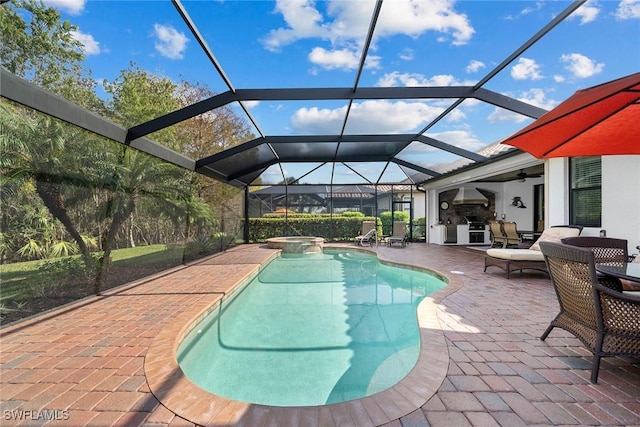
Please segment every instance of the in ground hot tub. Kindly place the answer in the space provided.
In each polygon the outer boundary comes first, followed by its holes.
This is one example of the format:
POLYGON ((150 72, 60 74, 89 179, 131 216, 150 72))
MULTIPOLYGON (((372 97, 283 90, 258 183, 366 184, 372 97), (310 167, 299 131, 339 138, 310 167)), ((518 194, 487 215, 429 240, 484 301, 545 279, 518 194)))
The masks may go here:
POLYGON ((288 236, 286 237, 275 237, 267 239, 268 247, 274 249, 282 249, 282 253, 313 253, 322 252, 323 242, 324 244, 324 238, 311 236, 288 236))

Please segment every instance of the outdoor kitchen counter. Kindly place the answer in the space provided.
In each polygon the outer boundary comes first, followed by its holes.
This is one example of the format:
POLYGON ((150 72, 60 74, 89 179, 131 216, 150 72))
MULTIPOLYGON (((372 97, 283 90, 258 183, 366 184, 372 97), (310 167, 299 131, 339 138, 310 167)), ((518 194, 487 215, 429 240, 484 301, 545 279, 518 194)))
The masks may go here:
POLYGON ((490 243, 490 237, 489 230, 485 228, 482 232, 484 236, 483 241, 479 242, 470 243, 469 236, 469 224, 459 224, 455 227, 457 236, 455 242, 451 242, 450 239, 447 239, 447 234, 446 230, 447 226, 451 227, 451 225, 437 224, 430 225, 430 238, 429 242, 435 244, 451 244, 464 245, 475 244, 482 245, 490 243))

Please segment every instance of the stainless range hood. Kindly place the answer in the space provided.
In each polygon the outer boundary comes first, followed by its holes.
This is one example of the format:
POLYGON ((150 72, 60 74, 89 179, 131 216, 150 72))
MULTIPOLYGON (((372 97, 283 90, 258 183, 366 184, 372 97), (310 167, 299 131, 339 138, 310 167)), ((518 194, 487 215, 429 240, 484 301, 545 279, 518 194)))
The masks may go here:
POLYGON ((489 201, 487 198, 474 187, 459 187, 458 192, 452 201, 453 205, 488 205, 489 201))

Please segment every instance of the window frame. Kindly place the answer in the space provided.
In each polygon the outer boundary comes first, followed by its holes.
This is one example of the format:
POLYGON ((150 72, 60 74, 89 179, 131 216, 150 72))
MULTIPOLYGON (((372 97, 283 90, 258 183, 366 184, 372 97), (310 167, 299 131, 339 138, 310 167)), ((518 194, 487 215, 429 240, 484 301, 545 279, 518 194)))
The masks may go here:
POLYGON ((571 224, 580 225, 587 227, 602 227, 602 162, 600 156, 592 156, 590 157, 575 157, 569 158, 569 198, 568 202, 569 206, 569 216, 571 220, 571 224), (574 173, 577 167, 581 166, 577 163, 585 159, 595 159, 598 158, 599 174, 600 178, 597 184, 586 186, 577 187, 574 185, 575 177, 574 173), (598 198, 599 209, 597 213, 597 219, 593 221, 589 221, 579 220, 578 215, 582 213, 578 211, 577 202, 579 195, 594 193, 591 197, 598 198))

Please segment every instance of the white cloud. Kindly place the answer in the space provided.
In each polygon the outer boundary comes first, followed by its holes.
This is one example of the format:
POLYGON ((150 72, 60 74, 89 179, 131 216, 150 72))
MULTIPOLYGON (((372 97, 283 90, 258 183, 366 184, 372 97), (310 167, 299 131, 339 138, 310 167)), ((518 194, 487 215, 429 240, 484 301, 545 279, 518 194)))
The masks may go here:
POLYGON ((466 150, 475 152, 486 145, 486 144, 477 139, 469 130, 453 130, 451 131, 447 131, 435 133, 428 133, 427 136, 447 143, 466 150))
POLYGON ((242 101, 242 103, 246 108, 250 109, 254 108, 260 104, 260 101, 242 101))
MULTIPOLYGON (((443 108, 435 107, 423 102, 393 102, 386 100, 373 100, 353 104, 350 111, 347 127, 348 133, 399 133, 415 130, 436 117, 442 112, 443 108)), ((340 129, 346 113, 346 106, 334 109, 320 109, 316 107, 298 109, 291 118, 292 126, 296 132, 305 133, 335 133, 335 129, 340 129)))
POLYGON ((263 41, 266 48, 272 51, 278 51, 281 47, 292 43, 300 39, 309 38, 327 38, 330 34, 328 28, 322 23, 323 18, 320 12, 315 8, 315 0, 277 0, 275 10, 276 13, 281 13, 289 28, 280 28, 270 31, 268 35, 263 41))
MULTIPOLYGON (((308 57, 310 62, 323 68, 329 70, 334 69, 351 70, 355 69, 359 66, 360 58, 360 54, 348 49, 327 50, 321 47, 313 48, 308 57)), ((365 61, 365 68, 380 68, 380 56, 368 55, 365 61)), ((316 70, 313 74, 317 74, 316 70)))
POLYGON ((99 44, 99 42, 94 39, 92 35, 83 33, 80 31, 71 31, 71 36, 82 44, 82 49, 87 56, 92 55, 98 55, 101 51, 99 44))
POLYGON ((623 20, 630 19, 640 19, 640 0, 621 0, 616 11, 616 17, 623 20))
POLYGON ((561 56, 561 61, 566 64, 565 68, 572 73, 575 77, 582 78, 586 78, 602 72, 604 68, 604 64, 598 63, 584 55, 577 53, 573 53, 569 54, 565 54, 561 56))
POLYGON ((309 55, 309 61, 326 69, 335 69, 337 68, 347 70, 353 69, 357 67, 359 63, 359 56, 353 52, 346 49, 327 51, 326 49, 319 47, 315 47, 309 55))
MULTIPOLYGON (((544 90, 539 88, 533 88, 515 97, 520 101, 548 110, 552 109, 559 103, 552 99, 548 99, 544 90)), ((523 115, 512 112, 508 110, 496 107, 488 117, 488 121, 493 123, 503 121, 509 121, 517 123, 523 122, 529 118, 523 115)))
POLYGON ((525 102, 543 109, 550 110, 556 106, 558 102, 552 99, 548 99, 546 93, 543 89, 537 88, 533 88, 520 95, 517 99, 523 102, 525 102))
POLYGON ((416 37, 428 31, 434 31, 452 38, 451 43, 455 45, 467 44, 475 32, 466 15, 458 12, 454 8, 455 2, 450 0, 397 0, 384 4, 376 29, 377 37, 398 34, 404 34, 416 37))
POLYGON ((158 41, 156 41, 155 46, 156 50, 163 56, 170 59, 182 59, 189 39, 182 33, 178 31, 170 25, 154 24, 154 34, 158 41))
POLYGON ((467 117, 464 111, 460 108, 456 108, 445 116, 445 120, 448 122, 458 122, 463 121, 467 117))
POLYGON ((388 87, 403 86, 407 87, 424 86, 444 86, 465 85, 468 83, 460 82, 452 75, 435 75, 429 78, 419 73, 409 73, 391 72, 380 77, 376 85, 382 87, 388 87))
POLYGON ((409 48, 405 48, 398 54, 399 58, 406 61, 410 61, 414 59, 414 50, 409 48))
POLYGON ((55 8, 66 12, 72 15, 77 15, 81 13, 84 9, 85 4, 87 0, 44 0, 43 3, 47 6, 55 8))
MULTIPOLYGON (((325 17, 316 7, 314 0, 277 0, 274 12, 281 14, 286 24, 282 27, 270 31, 262 41, 266 49, 275 52, 288 45, 302 39, 320 39, 329 42, 331 47, 315 47, 308 57, 325 68, 336 69, 345 69, 353 63, 353 58, 359 58, 369 26, 374 2, 330 0, 327 4, 325 17)), ((442 35, 454 45, 466 44, 475 32, 470 24, 466 15, 455 12, 453 0, 395 0, 384 7, 376 26, 375 38, 388 37, 400 34, 416 37, 428 31, 435 31, 442 35)), ((370 68, 379 66, 380 58, 368 55, 366 64, 370 68)), ((413 51, 403 51, 398 55, 405 60, 413 59, 413 51)), ((375 50, 375 41, 371 50, 375 50)))
POLYGON ((487 118, 488 122, 492 123, 503 122, 510 122, 521 123, 528 119, 527 117, 507 110, 496 107, 493 111, 487 118))
POLYGON ((469 73, 473 73, 478 71, 481 69, 486 67, 486 66, 482 61, 476 60, 471 60, 467 67, 466 68, 466 72, 469 73))
POLYGON ((376 55, 372 55, 370 51, 369 53, 366 57, 364 67, 366 69, 374 69, 381 68, 382 57, 376 55))
POLYGON ((511 71, 511 75, 514 79, 519 80, 523 80, 527 79, 534 80, 538 80, 542 78, 539 65, 537 64, 535 60, 527 58, 520 58, 517 63, 517 64, 512 67, 511 71))
POLYGON ((526 15, 533 12, 541 10, 543 6, 543 2, 542 2, 539 1, 535 3, 535 7, 528 7, 522 10, 521 13, 522 15, 526 15))
POLYGON ((572 13, 569 19, 574 18, 579 18, 581 25, 595 21, 600 11, 600 8, 596 1, 589 0, 572 13))

